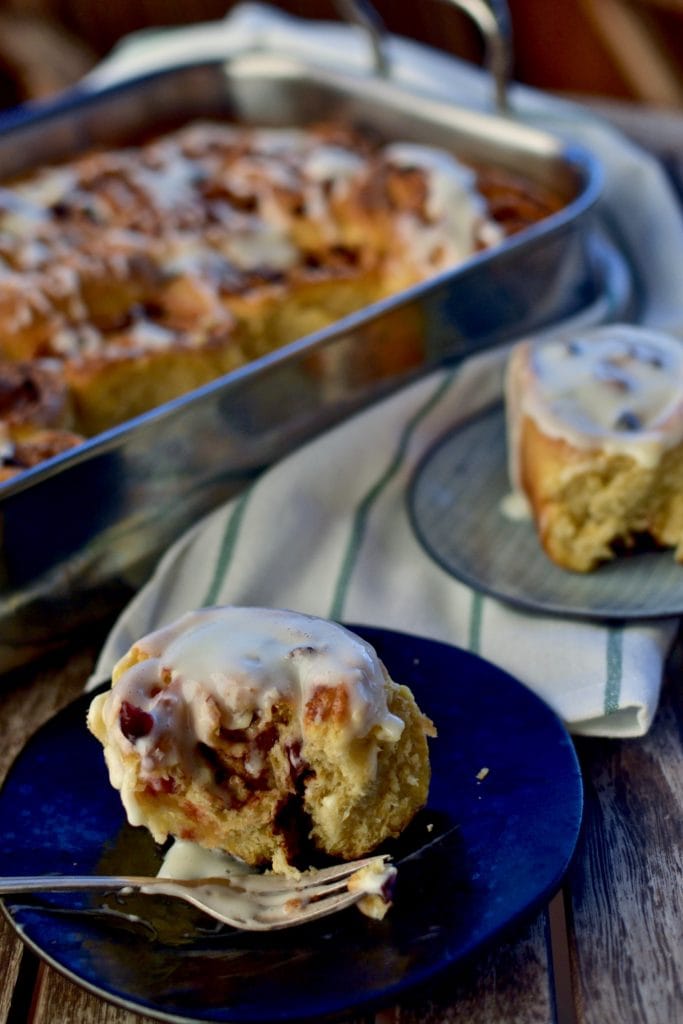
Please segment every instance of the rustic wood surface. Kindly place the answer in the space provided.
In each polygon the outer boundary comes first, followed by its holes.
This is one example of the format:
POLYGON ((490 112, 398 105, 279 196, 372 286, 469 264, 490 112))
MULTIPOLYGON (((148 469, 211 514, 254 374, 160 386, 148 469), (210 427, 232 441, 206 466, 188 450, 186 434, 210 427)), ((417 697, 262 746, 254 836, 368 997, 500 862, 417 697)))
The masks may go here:
POLYGON ((582 1019, 588 1024, 633 1020, 664 1024, 683 1020, 683 778, 681 669, 678 651, 655 723, 646 738, 618 743, 603 741, 582 742, 578 745, 587 792, 583 839, 569 878, 573 923, 572 966, 582 1019))
MULTIPOLYGON (((683 897, 683 697, 680 686, 681 660, 677 651, 653 728, 645 738, 625 741, 577 740, 586 788, 586 812, 582 838, 564 890, 545 911, 494 948, 396 1006, 345 1024, 642 1024, 670 1024, 683 1019, 683 897)), ((5 920, 0 918, 0 1024, 142 1024, 150 1019, 114 1006, 89 993, 45 965, 21 943, 5 920)), ((74 652, 55 655, 46 662, 5 679, 0 690, 0 778, 29 735, 46 719, 81 692, 99 645, 99 638, 74 652)))

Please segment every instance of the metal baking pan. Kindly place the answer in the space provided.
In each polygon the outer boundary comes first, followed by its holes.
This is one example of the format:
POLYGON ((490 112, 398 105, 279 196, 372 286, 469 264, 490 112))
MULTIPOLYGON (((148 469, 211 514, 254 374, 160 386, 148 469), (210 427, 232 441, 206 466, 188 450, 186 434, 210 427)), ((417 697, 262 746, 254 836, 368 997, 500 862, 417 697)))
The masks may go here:
POLYGON ((349 317, 26 472, 0 488, 0 518, 3 534, 0 562, 0 664, 19 663, 93 619, 113 613, 144 579, 163 549, 202 514, 241 489, 258 472, 308 438, 438 364, 453 361, 569 315, 596 300, 603 285, 605 250, 596 253, 595 210, 602 179, 599 163, 587 152, 506 118, 480 114, 413 93, 387 79, 361 73, 339 73, 268 53, 247 52, 226 60, 170 68, 88 94, 77 91, 48 106, 14 112, 0 124, 0 165, 6 178, 97 145, 114 146, 199 116, 287 127, 334 116, 374 126, 383 136, 446 147, 462 156, 515 170, 561 193, 566 204, 560 212, 455 269, 349 317), (398 372, 390 355, 400 343, 405 365, 398 372))

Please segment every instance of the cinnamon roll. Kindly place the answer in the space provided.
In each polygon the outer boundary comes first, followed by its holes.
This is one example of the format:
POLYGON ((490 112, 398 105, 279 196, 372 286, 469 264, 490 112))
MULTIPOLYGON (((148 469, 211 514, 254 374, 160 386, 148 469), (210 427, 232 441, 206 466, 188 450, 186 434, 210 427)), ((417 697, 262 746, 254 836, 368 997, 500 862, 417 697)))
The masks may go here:
POLYGON ((435 735, 432 723, 419 711, 410 689, 391 680, 372 647, 360 637, 327 620, 287 611, 227 606, 197 610, 137 641, 114 669, 112 690, 93 698, 87 725, 102 744, 112 785, 118 789, 131 824, 146 826, 159 843, 170 835, 235 855, 250 865, 271 865, 278 870, 308 862, 316 851, 348 860, 361 856, 404 829, 427 798, 430 774, 426 735, 435 735))
POLYGON ((644 540, 673 549, 677 560, 683 562, 683 341, 664 333, 626 325, 612 325, 537 342, 525 341, 514 348, 508 365, 506 387, 510 473, 512 488, 526 499, 542 544, 550 558, 564 568, 585 573, 644 540))

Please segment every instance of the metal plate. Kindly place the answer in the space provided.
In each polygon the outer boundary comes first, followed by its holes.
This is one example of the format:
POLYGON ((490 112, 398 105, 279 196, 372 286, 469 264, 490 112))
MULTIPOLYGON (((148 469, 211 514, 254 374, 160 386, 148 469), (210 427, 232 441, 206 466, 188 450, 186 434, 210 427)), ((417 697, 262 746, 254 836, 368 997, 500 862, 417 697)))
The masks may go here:
POLYGON ((453 270, 362 311, 200 389, 102 435, 19 476, 0 489, 0 518, 4 534, 0 562, 0 667, 27 660, 33 653, 95 618, 111 614, 144 579, 163 550, 198 517, 241 489, 252 476, 306 439, 429 369, 563 318, 592 303, 599 294, 589 239, 602 180, 601 168, 589 153, 507 119, 490 117, 410 93, 392 82, 357 74, 339 74, 273 55, 249 53, 231 60, 173 68, 91 94, 77 91, 53 104, 10 114, 0 121, 0 163, 8 176, 97 145, 115 145, 197 116, 222 116, 259 124, 290 125, 337 116, 372 125, 384 135, 445 146, 471 159, 488 161, 525 174, 564 195, 567 205, 559 212, 453 270), (398 342, 409 354, 398 369, 393 355, 398 342))
POLYGON ((416 472, 410 491, 410 513, 415 533, 431 556, 447 571, 470 586, 528 610, 593 620, 627 620, 679 616, 683 611, 683 567, 675 561, 671 550, 636 553, 619 557, 587 575, 562 570, 545 555, 531 521, 513 521, 505 516, 500 506, 509 491, 504 410, 499 406, 455 428, 429 451, 416 472))

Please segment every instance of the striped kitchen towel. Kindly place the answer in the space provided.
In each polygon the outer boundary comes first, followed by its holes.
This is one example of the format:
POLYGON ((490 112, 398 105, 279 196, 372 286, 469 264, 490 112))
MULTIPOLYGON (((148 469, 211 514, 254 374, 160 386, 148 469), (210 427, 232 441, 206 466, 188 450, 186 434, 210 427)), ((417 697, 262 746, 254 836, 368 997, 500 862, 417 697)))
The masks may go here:
MULTIPOLYGON (((279 606, 346 621, 398 629, 464 646, 506 669, 546 700, 577 735, 634 736, 646 732, 656 711, 665 660, 677 630, 674 619, 607 625, 521 611, 464 585, 433 561, 415 537, 407 505, 408 490, 421 459, 447 430, 500 397, 505 351, 498 349, 453 368, 439 370, 324 433, 266 471, 242 495, 203 519, 168 551, 149 581, 120 616, 102 651, 90 684, 107 677, 115 661, 137 637, 190 609, 216 603, 279 606)), ((513 94, 515 115, 590 145, 602 158, 607 172, 602 214, 633 265, 641 292, 640 319, 661 328, 681 321, 683 229, 677 204, 656 162, 581 108, 516 87, 513 94)), ((247 40, 263 48, 313 54, 318 59, 358 62, 364 43, 351 28, 301 22, 258 5, 247 5, 221 24, 222 43, 247 40)), ((395 72, 399 80, 481 106, 491 86, 477 70, 408 41, 391 38, 395 72)), ((172 59, 181 41, 174 33, 140 39, 131 50, 130 71, 164 62, 166 38, 172 59)), ((215 47, 219 32, 214 27, 183 37, 183 51, 215 47)), ((111 81, 126 69, 125 51, 93 77, 93 83, 111 81)), ((609 317, 609 309, 600 310, 597 319, 609 317)))
POLYGON ((663 661, 673 636, 673 624, 664 622, 612 627, 519 612, 460 583, 427 555, 414 534, 407 509, 406 493, 421 457, 442 433, 497 393, 502 352, 469 361, 463 368, 439 371, 315 439, 265 472, 241 496, 209 515, 169 550, 151 579, 124 612, 107 641, 92 680, 106 679, 115 660, 141 635, 192 608, 219 603, 284 607, 345 621, 394 628, 442 640, 473 650, 511 672, 545 699, 576 734, 639 735, 648 728, 657 705, 663 661))

